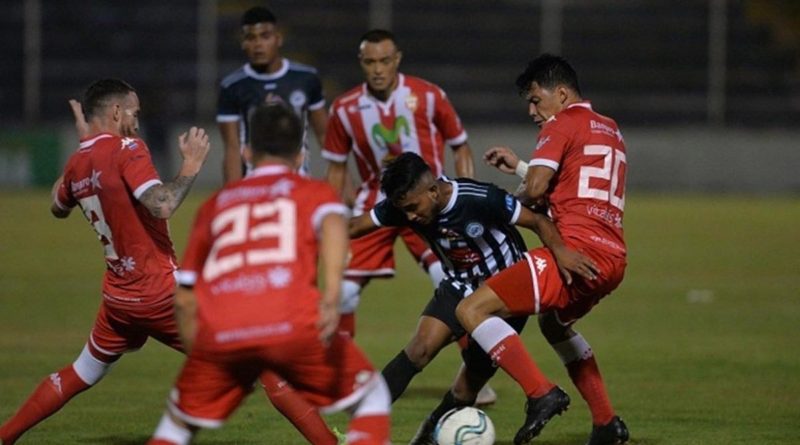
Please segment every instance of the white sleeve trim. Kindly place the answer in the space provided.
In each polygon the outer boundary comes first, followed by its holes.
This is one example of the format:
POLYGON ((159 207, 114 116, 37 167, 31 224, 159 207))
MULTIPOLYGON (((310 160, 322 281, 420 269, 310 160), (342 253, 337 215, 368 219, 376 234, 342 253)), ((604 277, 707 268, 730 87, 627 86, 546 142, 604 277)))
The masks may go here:
POLYGON ((520 215, 522 206, 520 202, 516 200, 516 206, 510 221, 509 222, 511 225, 516 224, 520 215))
POLYGON ((554 171, 558 171, 560 163, 548 159, 538 158, 534 158, 529 162, 529 166, 543 166, 548 167, 554 170, 554 171))
POLYGON ((343 203, 327 203, 329 204, 324 204, 317 208, 312 217, 312 222, 315 232, 319 232, 322 221, 328 214, 339 214, 345 217, 349 217, 349 209, 343 203))
POLYGON ((138 200, 143 193, 153 186, 162 184, 162 181, 155 179, 151 179, 142 184, 133 191, 134 197, 138 200))
POLYGON ((452 147, 454 146, 458 146, 464 144, 467 140, 468 136, 466 132, 467 131, 461 131, 463 132, 459 135, 451 139, 445 140, 446 144, 452 147))
POLYGON ((332 152, 326 149, 322 149, 321 154, 322 158, 334 162, 343 163, 347 161, 348 157, 347 155, 340 154, 332 152))
POLYGON ((383 225, 378 218, 374 208, 369 211, 369 215, 372 221, 375 225, 379 227, 383 227, 383 225))
POLYGON ((318 102, 310 105, 309 104, 308 109, 311 111, 315 111, 324 107, 325 105, 325 100, 323 99, 318 102))
POLYGON ((197 272, 185 270, 178 270, 176 274, 177 278, 177 284, 185 286, 190 287, 195 285, 197 280, 197 272))
POLYGON ((217 115, 216 120, 219 123, 233 122, 237 122, 241 120, 241 116, 237 114, 238 115, 217 115))

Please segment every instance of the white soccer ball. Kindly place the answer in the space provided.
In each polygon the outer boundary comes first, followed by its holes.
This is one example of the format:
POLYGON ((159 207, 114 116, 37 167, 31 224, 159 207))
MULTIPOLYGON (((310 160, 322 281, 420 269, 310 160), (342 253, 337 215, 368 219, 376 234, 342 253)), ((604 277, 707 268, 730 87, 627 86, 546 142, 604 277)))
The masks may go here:
POLYGON ((494 444, 495 438, 495 431, 493 423, 486 413, 479 409, 472 407, 464 407, 451 410, 444 414, 437 423, 434 434, 435 439, 439 445, 490 445, 494 444))

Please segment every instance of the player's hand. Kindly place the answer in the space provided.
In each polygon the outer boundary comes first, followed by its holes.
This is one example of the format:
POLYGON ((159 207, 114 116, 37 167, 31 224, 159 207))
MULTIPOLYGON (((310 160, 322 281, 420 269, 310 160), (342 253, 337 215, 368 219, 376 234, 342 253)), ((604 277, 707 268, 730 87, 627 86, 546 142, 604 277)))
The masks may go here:
POLYGON ((86 120, 84 114, 82 110, 82 106, 80 102, 74 99, 70 99, 69 104, 75 120, 75 125, 79 138, 82 139, 88 136, 90 131, 89 125, 86 120))
POLYGON ((317 323, 317 327, 319 330, 319 338, 325 345, 329 344, 332 337, 338 330, 339 326, 340 315, 338 305, 327 302, 323 300, 319 305, 319 319, 317 323))
POLYGON ((552 250, 557 262, 558 267, 567 285, 571 285, 573 281, 572 273, 576 273, 579 276, 587 280, 592 280, 596 279, 599 269, 593 260, 577 251, 566 247, 562 247, 557 249, 552 250))
POLYGON ((518 156, 508 147, 504 146, 495 146, 488 149, 484 155, 484 160, 487 164, 495 167, 504 173, 509 174, 515 174, 516 168, 520 160, 518 156))
POLYGON ((197 174, 205 161, 210 149, 209 137, 203 128, 191 127, 189 131, 179 136, 179 146, 183 162, 183 166, 181 170, 181 175, 189 176, 193 176, 197 174))

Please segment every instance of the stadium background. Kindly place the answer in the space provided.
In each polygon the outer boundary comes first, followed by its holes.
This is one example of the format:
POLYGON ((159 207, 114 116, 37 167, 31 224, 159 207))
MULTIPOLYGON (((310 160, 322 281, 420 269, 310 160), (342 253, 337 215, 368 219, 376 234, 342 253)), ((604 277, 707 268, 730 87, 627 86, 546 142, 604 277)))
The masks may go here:
MULTIPOLYGON (((630 166, 626 227, 631 262, 624 286, 581 325, 597 352, 617 407, 629 422, 636 444, 798 443, 800 435, 800 359, 796 343, 800 329, 800 229, 800 174, 800 3, 792 0, 403 0, 269 1, 287 35, 283 55, 318 67, 328 101, 362 79, 355 55, 358 36, 372 25, 395 30, 405 55, 400 70, 430 79, 446 89, 466 126, 476 155, 493 143, 504 143, 527 155, 536 132, 512 83, 528 58, 545 50, 563 54, 577 67, 585 95, 599 111, 617 119, 626 137, 630 166)), ((214 134, 213 153, 192 196, 170 226, 180 253, 192 215, 201 198, 221 183, 220 145, 213 117, 219 78, 243 63, 236 35, 241 11, 258 2, 225 0, 112 2, 96 0, 5 0, 0 18, 0 398, 0 419, 6 419, 43 376, 75 358, 96 311, 102 266, 96 243, 80 217, 58 223, 47 216, 47 188, 76 144, 66 99, 80 96, 86 85, 98 77, 117 76, 132 82, 143 100, 142 130, 162 174, 171 178, 177 166, 175 136, 190 124, 202 124, 214 134)), ((27 443, 141 443, 154 426, 180 358, 154 343, 124 361, 98 390, 89 392, 29 434, 27 443)), ((400 255, 399 278, 371 286, 365 297, 358 338, 379 366, 392 357, 410 335, 429 286, 404 253, 400 255)), ((415 381, 407 396, 395 406, 395 441, 407 440, 448 383, 459 357, 449 350, 415 381)), ((201 436, 199 443, 294 443, 297 437, 256 395, 226 430, 201 436)), ((580 443, 588 429, 587 413, 556 360, 533 328, 524 338, 544 369, 576 396, 570 413, 547 428, 542 444, 580 443)), ((506 444, 520 419, 521 398, 514 383, 503 376, 495 382, 502 401, 489 411, 506 444)), ((514 180, 479 165, 477 177, 513 188, 514 180)), ((325 167, 317 155, 311 165, 318 174, 325 167)))

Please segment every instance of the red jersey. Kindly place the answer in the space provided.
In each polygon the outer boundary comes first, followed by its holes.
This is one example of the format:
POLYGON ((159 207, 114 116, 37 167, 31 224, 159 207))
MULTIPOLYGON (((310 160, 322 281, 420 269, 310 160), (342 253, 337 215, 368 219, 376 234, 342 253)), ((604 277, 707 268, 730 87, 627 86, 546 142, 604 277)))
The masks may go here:
POLYGON ((529 165, 534 166, 538 165, 550 167, 556 171, 547 193, 551 215, 564 240, 587 245, 618 256, 625 256, 626 249, 623 237, 623 216, 625 200, 626 154, 624 140, 615 121, 594 112, 589 102, 580 102, 569 106, 544 124, 538 138, 537 145, 529 165))
POLYGON ((78 149, 68 160, 64 172, 64 178, 55 198, 56 205, 65 210, 78 205, 98 236, 103 248, 107 268, 103 283, 103 295, 107 304, 125 307, 160 303, 175 292, 175 256, 166 221, 155 217, 137 200, 145 191, 161 182, 152 162, 149 150, 142 140, 103 133, 83 140, 78 149))
POLYGON ((193 286, 198 300, 198 346, 226 349, 285 340, 286 336, 315 332, 320 294, 317 287, 318 235, 322 219, 330 213, 346 214, 347 210, 332 187, 326 183, 302 177, 281 165, 273 164, 257 168, 245 178, 228 185, 206 201, 197 214, 178 279, 180 285, 193 286))
POLYGON ((467 135, 456 112, 441 88, 420 78, 399 74, 397 87, 385 102, 378 100, 368 92, 366 83, 354 88, 336 99, 331 108, 322 156, 332 162, 346 162, 350 152, 354 151, 362 185, 354 211, 357 215, 372 208, 379 199, 379 181, 384 162, 404 152, 413 152, 421 156, 431 168, 436 178, 443 174, 444 145, 457 146, 467 141, 467 135))

